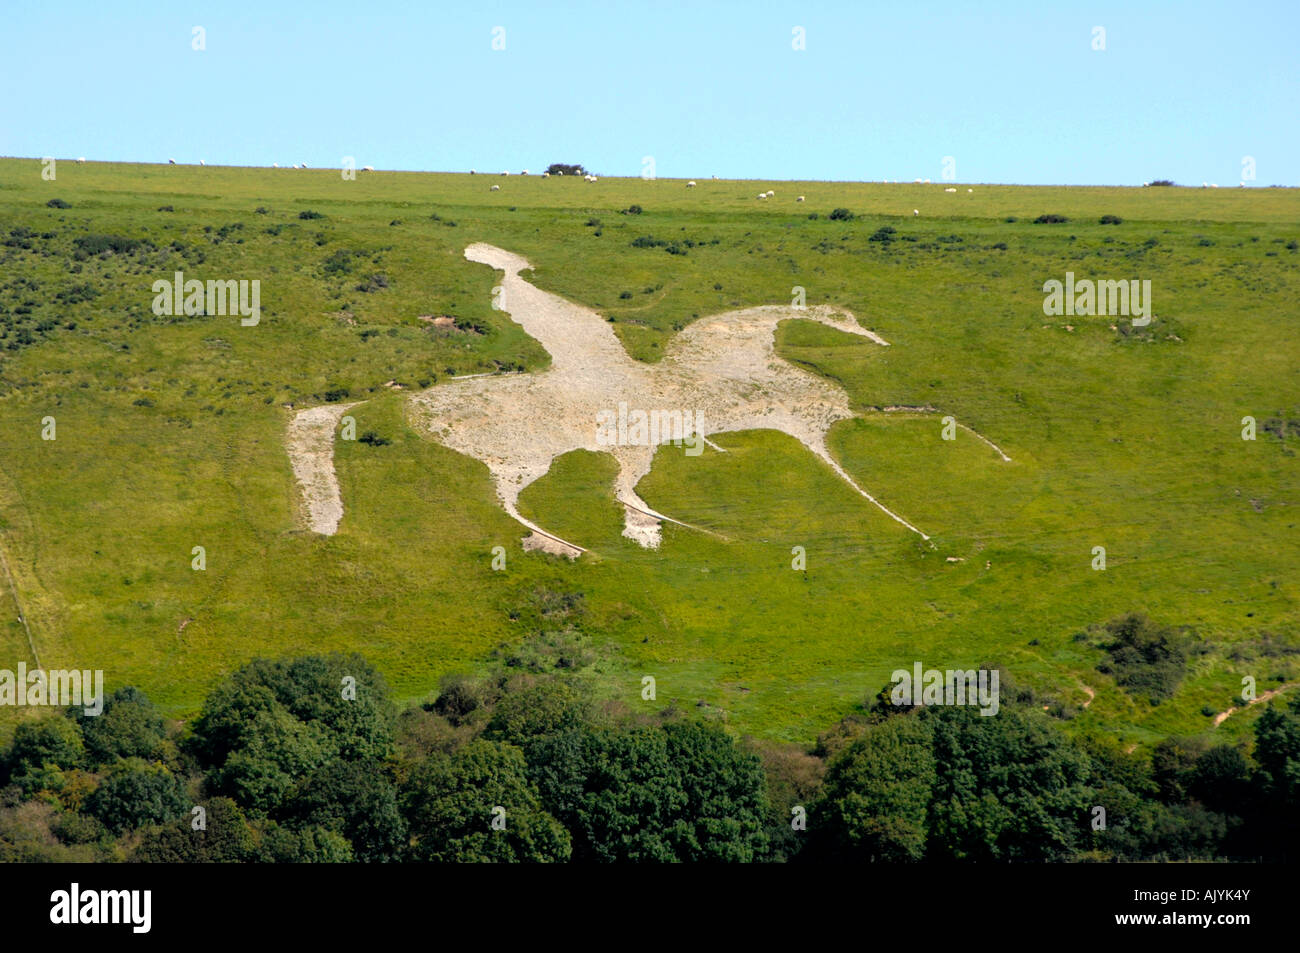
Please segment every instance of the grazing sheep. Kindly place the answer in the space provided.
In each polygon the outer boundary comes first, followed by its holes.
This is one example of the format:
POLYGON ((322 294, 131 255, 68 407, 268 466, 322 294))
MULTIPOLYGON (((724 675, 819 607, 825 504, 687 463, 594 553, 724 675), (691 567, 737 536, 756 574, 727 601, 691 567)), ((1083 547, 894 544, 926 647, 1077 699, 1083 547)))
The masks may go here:
POLYGON ((509 171, 503 171, 499 174, 504 177, 509 175, 509 171))
POLYGON ((304 170, 308 169, 305 163, 300 163, 299 168, 304 170))
POLYGON ((500 190, 500 186, 498 185, 493 185, 490 187, 490 191, 498 191, 500 190))
POLYGON ((540 174, 542 178, 548 178, 550 174, 549 172, 544 172, 540 174))
POLYGON ((1218 185, 1214 183, 1210 183, 1210 188, 1214 188, 1217 189, 1218 185))
POLYGON ((199 165, 202 166, 206 165, 205 164, 204 160, 202 159, 199 160, 199 165))
POLYGON ((972 188, 968 188, 967 190, 968 194, 973 193, 973 189, 972 188))
POLYGON ((954 193, 958 190, 954 187, 947 187, 949 188, 945 188, 945 192, 948 193, 954 193))
POLYGON ((759 193, 757 197, 760 200, 765 200, 767 197, 766 193, 759 193))
POLYGON ((375 167, 368 165, 367 166, 363 166, 362 171, 367 172, 375 172, 375 167))
POLYGON ((523 169, 520 174, 526 176, 530 174, 528 169, 523 169))
POLYGON ((805 201, 805 197, 801 195, 797 197, 796 201, 801 203, 805 201))
POLYGON ((477 172, 473 169, 469 170, 469 172, 470 175, 475 175, 476 173, 477 172))
POLYGON ((278 169, 278 163, 273 163, 272 166, 273 169, 278 169))
POLYGON ((775 196, 775 192, 773 190, 770 190, 765 194, 770 198, 775 196))
POLYGON ((80 157, 75 161, 79 164, 84 164, 86 161, 85 157, 80 157))
POLYGON ((919 214, 920 214, 918 209, 914 209, 913 211, 913 215, 915 216, 919 216, 919 214))
POLYGON ((696 187, 696 182, 692 180, 693 181, 688 181, 687 186, 687 188, 692 188, 696 187))
POLYGON ((173 165, 176 164, 176 160, 173 158, 169 158, 168 163, 173 165))
POLYGON ((1203 182, 1202 184, 1202 188, 1204 188, 1208 187, 1208 183, 1207 182, 1203 182))
POLYGON ((1245 182, 1243 181, 1238 183, 1240 188, 1245 188, 1246 186, 1245 182))
POLYGON ((916 178, 915 180, 914 178, 914 184, 921 184, 921 180, 920 178, 916 178))
POLYGON ((561 171, 557 171, 557 176, 563 176, 564 174, 562 170, 561 171))

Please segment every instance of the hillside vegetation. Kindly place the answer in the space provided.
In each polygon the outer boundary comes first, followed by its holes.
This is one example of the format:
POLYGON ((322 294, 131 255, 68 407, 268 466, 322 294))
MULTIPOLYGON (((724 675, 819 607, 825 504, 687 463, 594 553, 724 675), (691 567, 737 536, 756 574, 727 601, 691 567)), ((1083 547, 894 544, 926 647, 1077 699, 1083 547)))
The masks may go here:
MULTIPOLYGON (((591 692, 629 706, 699 708, 718 715, 732 733, 804 743, 863 706, 897 667, 1003 667, 1070 733, 1112 733, 1124 747, 1181 735, 1217 742, 1248 738, 1261 704, 1213 725, 1253 676, 1261 693, 1299 679, 1300 331, 1300 193, 1293 189, 1061 188, 813 183, 548 178, 320 171, 60 163, 51 182, 35 160, 0 160, 0 540, 25 624, 9 588, 0 636, 0 669, 34 662, 27 634, 45 668, 103 668, 109 691, 137 685, 168 718, 194 718, 208 692, 252 658, 362 652, 402 703, 431 698, 446 673, 483 670, 494 651, 514 651, 554 593, 583 607, 570 623, 589 644, 591 692), (576 562, 521 550, 521 528, 498 508, 485 468, 412 429, 404 397, 457 375, 545 368, 546 353, 491 304, 495 273, 462 257, 479 240, 527 257, 533 284, 601 311, 633 357, 655 362, 674 332, 704 314, 793 298, 847 307, 890 348, 800 320, 778 329, 779 354, 842 385, 862 415, 831 431, 831 450, 860 485, 934 536, 930 547, 863 500, 793 439, 766 430, 722 435, 698 458, 665 447, 638 492, 654 507, 717 535, 666 524, 658 551, 622 539, 608 456, 575 451, 522 495, 525 515, 592 550, 576 562), (306 532, 283 438, 295 409, 357 399, 357 431, 374 439, 337 442, 336 465, 346 511, 335 537, 306 532), (1151 280, 1155 319, 1137 329, 1126 318, 1044 315, 1043 282, 1078 277, 1151 280), (261 323, 246 328, 236 315, 155 316, 152 283, 180 271, 190 278, 261 280, 261 323), (1114 658, 1114 621, 1136 612, 1177 636, 1177 672, 1165 652, 1155 681, 1114 658), (943 441, 939 415, 950 414, 1006 450, 1009 466, 964 430, 943 441), (930 406, 941 414, 875 414, 888 406, 930 406), (657 698, 641 700, 642 676, 655 676, 657 698), (505 547, 507 569, 492 570, 492 547, 505 547), (1241 439, 1246 415, 1258 421, 1257 440, 1241 439), (191 569, 194 546, 205 547, 206 570, 191 569), (806 570, 791 569, 794 546, 806 550, 806 570), (56 419, 57 439, 42 440, 45 417, 56 419)), ((25 713, 1 711, 0 734, 25 713)))

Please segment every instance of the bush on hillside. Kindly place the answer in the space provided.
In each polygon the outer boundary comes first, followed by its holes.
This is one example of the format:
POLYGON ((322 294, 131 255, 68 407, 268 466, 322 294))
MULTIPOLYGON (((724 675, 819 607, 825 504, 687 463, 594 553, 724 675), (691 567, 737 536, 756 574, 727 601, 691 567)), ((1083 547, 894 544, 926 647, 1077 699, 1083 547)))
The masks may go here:
POLYGON ((580 164, 552 163, 546 170, 549 174, 554 175, 561 174, 567 176, 580 176, 587 174, 587 170, 580 164))

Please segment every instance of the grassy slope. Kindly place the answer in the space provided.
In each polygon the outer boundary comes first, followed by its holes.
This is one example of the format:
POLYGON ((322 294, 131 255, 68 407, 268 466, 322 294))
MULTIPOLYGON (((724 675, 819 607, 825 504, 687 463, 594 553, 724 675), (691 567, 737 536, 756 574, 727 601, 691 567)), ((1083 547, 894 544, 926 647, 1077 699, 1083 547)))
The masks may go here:
MULTIPOLYGON (((1300 418, 1297 251, 1300 196, 1296 191, 973 187, 795 183, 574 180, 376 173, 345 183, 337 172, 59 164, 57 182, 41 181, 39 162, 1 160, 0 237, 21 226, 55 237, 0 250, 0 321, 14 336, 15 322, 55 319, 43 342, 0 354, 0 532, 45 666, 104 667, 110 685, 137 682, 177 715, 193 711, 215 679, 253 655, 360 647, 407 698, 426 695, 445 671, 470 667, 523 626, 511 616, 538 586, 586 593, 586 627, 606 644, 606 690, 636 700, 642 673, 658 677, 660 703, 720 706, 740 731, 805 740, 875 691, 898 665, 1006 664, 1020 679, 1078 705, 1086 681, 1098 700, 1072 724, 1118 730, 1135 740, 1209 729, 1201 707, 1226 708, 1243 675, 1298 677, 1296 662, 1259 653, 1266 632, 1300 645, 1295 437, 1240 440, 1241 416, 1300 418), (495 276, 461 256, 478 239, 527 255, 537 284, 604 311, 634 355, 655 361, 676 325, 728 307, 789 300, 791 286, 851 310, 894 345, 888 351, 819 326, 789 321, 779 332, 781 353, 842 383, 858 406, 930 403, 992 438, 1014 459, 1007 465, 966 433, 942 442, 937 418, 864 416, 833 431, 834 451, 863 486, 936 537, 930 550, 855 495, 791 439, 768 431, 720 437, 729 454, 662 451, 640 492, 655 507, 721 535, 665 527, 663 548, 649 553, 622 539, 607 457, 573 453, 523 496, 526 512, 594 552, 576 564, 520 551, 518 527, 497 508, 484 468, 412 433, 389 379, 407 384, 512 365, 544 366, 546 355, 488 303, 495 276), (340 442, 337 463, 347 513, 336 538, 302 532, 282 434, 293 406, 314 405, 331 388, 349 388, 359 426, 393 438, 385 448, 340 442), (1132 608, 1195 630, 1209 645, 1176 698, 1156 708, 1134 702, 1093 669, 1100 655, 1074 634, 1132 608), (1141 339, 1111 330, 1111 318, 1045 318, 1040 285, 1070 269, 1080 276, 1152 279, 1157 319, 1141 339), (194 277, 261 278, 263 322, 253 329, 229 317, 154 318, 150 283, 179 269, 194 277), (150 239, 160 251, 72 263, 72 238, 87 231, 150 239), (448 312, 488 333, 431 332, 416 316, 448 312), (703 243, 680 255, 629 246, 638 235, 703 243), (78 282, 104 289, 92 302, 56 308, 53 295, 78 282), (349 274, 328 274, 322 264, 339 248, 362 251, 349 274), (354 289, 371 272, 387 274, 391 287, 369 295, 354 289), (807 574, 789 569, 793 545, 808 550, 807 574), (207 547, 208 571, 190 571, 192 546, 207 547), (490 571, 492 546, 507 547, 508 571, 490 571), (1089 569, 1093 545, 1108 549, 1107 572, 1089 569), (44 415, 57 417, 58 440, 38 439, 44 415), (892 244, 867 240, 884 223, 899 230, 892 244), (1030 224, 1043 211, 1070 216, 1066 225, 1030 224), (825 219, 839 205, 858 213, 851 223, 825 219), (1124 217, 1120 227, 1094 224, 1106 212, 1124 217)), ((5 668, 29 654, 16 619, 2 630, 5 668)), ((1217 733, 1240 735, 1250 716, 1234 716, 1217 733)))

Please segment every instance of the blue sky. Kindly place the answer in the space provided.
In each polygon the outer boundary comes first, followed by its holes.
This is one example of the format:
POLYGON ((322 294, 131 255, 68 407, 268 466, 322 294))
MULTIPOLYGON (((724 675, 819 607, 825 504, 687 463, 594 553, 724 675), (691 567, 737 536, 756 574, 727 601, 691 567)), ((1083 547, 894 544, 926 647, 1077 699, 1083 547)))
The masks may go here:
POLYGON ((953 156, 958 182, 1138 184, 1153 178, 1237 185, 1244 155, 1256 159, 1257 185, 1300 184, 1300 2, 1072 3, 1068 2, 826 3, 331 2, 122 3, 5 0, 0 26, 0 154, 217 164, 339 166, 344 155, 379 169, 537 171, 554 161, 579 162, 602 175, 638 175, 648 155, 660 177, 870 180, 942 178, 944 156, 953 156), (206 50, 192 49, 194 26, 205 28, 206 50), (794 27, 805 29, 806 50, 792 49, 794 27), (505 50, 492 49, 494 27, 504 27, 505 50), (1105 28, 1105 51, 1092 49, 1097 26, 1105 28))

